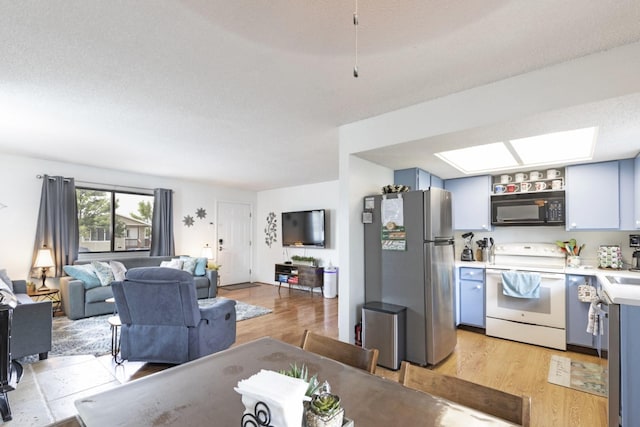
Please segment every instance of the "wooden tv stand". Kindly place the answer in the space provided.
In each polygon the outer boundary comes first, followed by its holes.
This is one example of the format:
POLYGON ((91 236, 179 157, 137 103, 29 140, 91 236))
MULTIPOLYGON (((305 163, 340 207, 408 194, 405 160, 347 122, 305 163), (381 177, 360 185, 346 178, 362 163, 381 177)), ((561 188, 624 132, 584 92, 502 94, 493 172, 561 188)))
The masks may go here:
POLYGON ((323 288, 323 281, 324 267, 317 267, 293 264, 275 264, 275 281, 279 283, 279 291, 282 283, 287 283, 289 286, 294 285, 308 287, 312 295, 313 293, 313 288, 318 287, 323 288))

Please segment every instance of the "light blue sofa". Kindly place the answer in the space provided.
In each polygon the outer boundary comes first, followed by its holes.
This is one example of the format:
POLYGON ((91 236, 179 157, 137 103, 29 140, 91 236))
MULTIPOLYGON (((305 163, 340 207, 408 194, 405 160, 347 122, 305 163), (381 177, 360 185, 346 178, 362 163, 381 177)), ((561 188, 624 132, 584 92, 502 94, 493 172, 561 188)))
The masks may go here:
POLYGON ((126 280, 111 283, 121 324, 120 352, 124 360, 179 364, 228 348, 236 341, 236 321, 235 300, 221 299, 212 305, 199 308, 192 275, 184 270, 157 268, 135 268, 126 272, 126 280))
MULTIPOLYGON (((101 286, 90 289, 86 289, 82 281, 66 276, 60 279, 60 286, 63 310, 66 316, 72 320, 99 315, 114 313, 114 304, 105 301, 113 297, 112 286, 101 286)), ((207 269, 204 276, 194 276, 197 298, 214 298, 217 294, 217 271, 207 269)), ((149 256, 141 257, 103 259, 98 261, 108 262, 114 259, 124 264, 127 269, 131 269, 139 267, 158 267, 162 261, 168 261, 178 257, 149 256)), ((89 264, 94 260, 77 260, 74 265, 89 264)))

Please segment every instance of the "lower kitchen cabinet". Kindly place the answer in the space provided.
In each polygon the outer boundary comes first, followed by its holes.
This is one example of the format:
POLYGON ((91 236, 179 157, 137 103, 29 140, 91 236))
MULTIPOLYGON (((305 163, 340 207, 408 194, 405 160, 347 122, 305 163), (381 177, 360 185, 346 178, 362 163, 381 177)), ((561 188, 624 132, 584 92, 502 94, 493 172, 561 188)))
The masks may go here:
POLYGON ((460 267, 458 276, 459 278, 458 286, 460 298, 460 324, 478 327, 485 328, 485 290, 484 269, 480 268, 476 268, 460 267))
MULTIPOLYGON (((587 331, 590 303, 578 300, 578 288, 582 285, 589 284, 597 288, 599 287, 596 276, 567 275, 566 280, 567 296, 566 294, 567 308, 567 344, 580 346, 589 348, 607 350, 608 324, 608 318, 604 318, 604 335, 595 336, 587 331)), ((606 310, 606 306, 602 308, 606 310)))
POLYGON ((638 333, 638 325, 640 325, 640 307, 636 306, 620 305, 620 349, 621 405, 622 426, 640 426, 640 378, 640 366, 638 363, 638 354, 640 354, 640 337, 638 333))

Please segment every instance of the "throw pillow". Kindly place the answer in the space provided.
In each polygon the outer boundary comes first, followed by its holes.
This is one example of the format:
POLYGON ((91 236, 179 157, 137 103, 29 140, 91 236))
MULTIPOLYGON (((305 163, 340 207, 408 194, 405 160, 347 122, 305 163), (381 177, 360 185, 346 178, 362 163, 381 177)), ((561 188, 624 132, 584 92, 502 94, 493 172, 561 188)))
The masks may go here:
POLYGON ((196 266, 196 262, 195 258, 184 256, 180 258, 183 263, 182 268, 182 270, 186 271, 193 275, 196 266))
POLYGON ((13 293, 12 289, 8 286, 4 280, 0 280, 0 289, 1 291, 5 291, 11 293, 13 293))
POLYGON ((126 272, 127 270, 123 263, 122 263, 118 261, 110 261, 110 266, 114 276, 114 280, 117 281, 124 281, 126 277, 126 272))
POLYGON ((160 267, 172 268, 181 270, 182 268, 182 262, 178 259, 173 259, 170 261, 162 261, 160 265, 160 267))
POLYGON ((204 257, 199 257, 201 258, 196 258, 196 264, 194 272, 195 277, 196 276, 203 276, 206 274, 206 270, 208 259, 204 257))
POLYGON ((0 280, 0 304, 7 305, 11 307, 16 307, 20 302, 16 297, 12 290, 5 284, 4 280, 0 280))
POLYGON ((81 280, 84 284, 85 289, 90 289, 101 286, 100 280, 98 278, 95 272, 95 270, 91 264, 81 264, 79 265, 75 265, 73 266, 69 265, 62 267, 65 273, 77 280, 81 280))
POLYGON ((91 265, 92 265, 100 282, 101 286, 109 286, 114 279, 114 275, 112 271, 111 267, 108 263, 104 262, 96 261, 92 261, 91 265))
POLYGON ((3 282, 13 293, 13 284, 7 273, 6 269, 0 269, 0 281, 3 282))

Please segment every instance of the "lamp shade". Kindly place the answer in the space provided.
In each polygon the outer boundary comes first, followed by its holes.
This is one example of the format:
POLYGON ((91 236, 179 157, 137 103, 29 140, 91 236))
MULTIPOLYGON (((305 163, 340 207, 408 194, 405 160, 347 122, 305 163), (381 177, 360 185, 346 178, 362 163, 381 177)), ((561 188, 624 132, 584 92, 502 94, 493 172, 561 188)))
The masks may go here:
POLYGON ((213 249, 207 244, 203 247, 202 251, 201 256, 206 258, 208 259, 212 259, 214 258, 213 249))
POLYGON ((37 255, 34 267, 39 268, 44 268, 53 267, 54 263, 51 251, 49 248, 42 248, 44 249, 39 249, 37 255))

